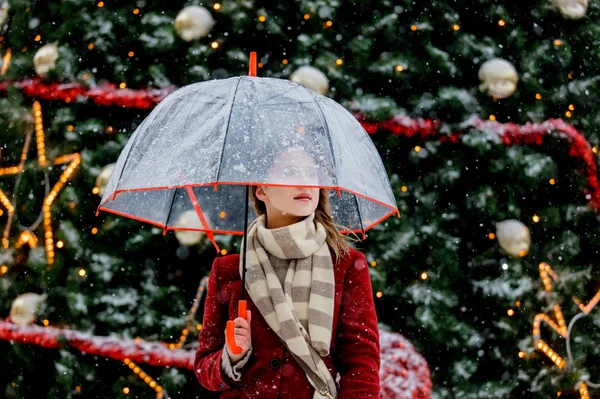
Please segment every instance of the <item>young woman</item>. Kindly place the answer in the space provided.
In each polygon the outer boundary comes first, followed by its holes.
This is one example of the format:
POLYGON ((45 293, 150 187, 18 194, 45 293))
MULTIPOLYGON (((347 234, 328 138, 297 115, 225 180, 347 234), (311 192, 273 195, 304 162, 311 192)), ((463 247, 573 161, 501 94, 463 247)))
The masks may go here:
POLYGON ((194 369, 200 384, 208 390, 222 392, 220 398, 301 399, 335 398, 340 399, 375 399, 380 397, 379 373, 380 355, 378 324, 367 261, 363 253, 349 247, 332 219, 329 201, 329 189, 299 187, 303 185, 318 185, 317 169, 311 156, 302 149, 289 149, 279 155, 270 170, 269 184, 299 184, 292 187, 270 186, 251 186, 251 204, 259 216, 250 224, 247 234, 247 266, 245 296, 247 300, 248 320, 237 317, 238 302, 241 297, 241 279, 242 265, 239 253, 216 258, 210 274, 204 312, 203 326, 199 335, 199 347, 195 356, 194 369), (234 319, 235 323, 235 342, 243 351, 238 355, 231 354, 225 339, 226 321, 234 319))

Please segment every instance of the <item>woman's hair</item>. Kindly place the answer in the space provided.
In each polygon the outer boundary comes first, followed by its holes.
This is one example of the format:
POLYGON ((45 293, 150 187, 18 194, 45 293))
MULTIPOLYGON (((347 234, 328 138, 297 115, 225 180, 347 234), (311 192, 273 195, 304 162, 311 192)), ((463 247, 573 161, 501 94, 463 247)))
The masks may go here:
MULTIPOLYGON (((336 263, 340 257, 343 258, 346 254, 349 248, 346 241, 347 237, 341 234, 332 218, 331 209, 329 198, 331 189, 327 188, 319 188, 319 202, 315 212, 315 222, 321 223, 325 229, 326 233, 326 242, 332 249, 334 253, 334 263, 336 263)), ((266 213, 266 204, 256 196, 256 192, 259 186, 250 186, 250 201, 257 215, 261 215, 266 213)), ((357 239, 351 239, 351 241, 361 241, 353 232, 349 232, 357 239)))

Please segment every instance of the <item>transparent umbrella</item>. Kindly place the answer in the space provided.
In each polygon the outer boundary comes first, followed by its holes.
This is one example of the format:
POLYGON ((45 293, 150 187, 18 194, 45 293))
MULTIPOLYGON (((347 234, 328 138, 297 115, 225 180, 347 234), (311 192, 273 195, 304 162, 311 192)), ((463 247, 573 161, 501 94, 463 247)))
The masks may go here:
MULTIPOLYGON (((400 216, 385 168, 372 140, 353 115, 338 103, 289 80, 256 77, 256 52, 250 56, 250 75, 190 84, 175 91, 163 99, 136 129, 119 156, 98 209, 157 225, 166 230, 181 230, 204 231, 219 252, 214 234, 229 234, 244 235, 249 221, 257 216, 248 205, 249 185, 260 185, 331 188, 330 200, 332 215, 342 233, 363 233, 393 214, 400 216), (191 222, 182 223, 185 212, 196 216, 191 222)), ((246 315, 243 293, 245 284, 246 260, 242 253, 244 263, 242 279, 242 299, 239 310, 241 318, 246 315)), ((238 353, 233 342, 232 353, 238 353)))

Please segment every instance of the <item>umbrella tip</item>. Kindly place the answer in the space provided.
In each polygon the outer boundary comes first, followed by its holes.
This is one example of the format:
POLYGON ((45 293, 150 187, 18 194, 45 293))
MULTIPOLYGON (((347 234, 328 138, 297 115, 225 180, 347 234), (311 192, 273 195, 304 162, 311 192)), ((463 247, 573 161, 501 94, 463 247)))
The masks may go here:
POLYGON ((257 76, 257 53, 254 51, 253 50, 250 54, 249 69, 249 76, 257 76))

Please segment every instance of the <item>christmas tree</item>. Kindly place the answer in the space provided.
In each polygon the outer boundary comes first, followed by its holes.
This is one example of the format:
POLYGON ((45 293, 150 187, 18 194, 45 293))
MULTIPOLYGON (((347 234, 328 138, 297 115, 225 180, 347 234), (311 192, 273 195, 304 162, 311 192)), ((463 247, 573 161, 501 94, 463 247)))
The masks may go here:
MULTIPOLYGON (((599 5, 582 0, 541 0, 527 3, 507 1, 341 2, 332 0, 285 2, 86 2, 67 0, 58 3, 6 0, 0 3, 0 226, 3 236, 0 258, 0 317, 27 324, 31 309, 37 309, 38 328, 62 328, 112 340, 154 342, 166 352, 192 348, 201 319, 202 302, 193 302, 216 254, 204 233, 167 232, 148 224, 96 211, 112 165, 135 129, 165 94, 190 83, 247 74, 249 51, 258 52, 258 76, 291 79, 332 98, 352 111, 371 135, 386 165, 402 217, 389 219, 368 231, 366 241, 354 245, 368 255, 380 324, 404 335, 429 363, 434 398, 594 397, 600 374, 600 314, 596 308, 600 286, 597 267, 600 197, 597 170, 598 123, 599 5)), ((137 397, 219 397, 201 388, 190 369, 119 360, 119 349, 110 356, 63 346, 59 349, 35 337, 27 344, 1 339, 0 393, 6 398, 137 397)), ((238 252, 240 238, 216 236, 225 253, 238 252)))

